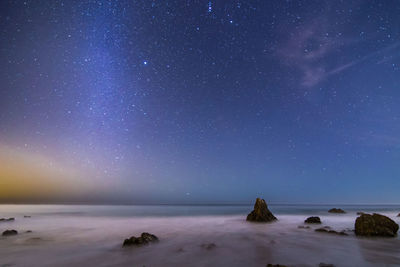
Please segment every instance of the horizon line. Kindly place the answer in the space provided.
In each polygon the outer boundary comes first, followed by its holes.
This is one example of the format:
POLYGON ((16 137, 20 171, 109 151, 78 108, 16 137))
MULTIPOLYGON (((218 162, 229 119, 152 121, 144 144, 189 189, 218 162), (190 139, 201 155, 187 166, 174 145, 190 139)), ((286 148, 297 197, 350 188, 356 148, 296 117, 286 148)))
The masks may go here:
MULTIPOLYGON (((32 203, 24 202, 0 202, 0 205, 54 205, 89 206, 250 206, 254 205, 254 202, 248 203, 239 203, 235 202, 229 203, 129 203, 95 202, 36 202, 32 203)), ((393 206, 400 205, 400 203, 300 203, 269 202, 267 202, 267 205, 272 206, 306 206, 304 205, 313 206, 366 206, 370 205, 381 206, 387 205, 388 206, 393 206)))

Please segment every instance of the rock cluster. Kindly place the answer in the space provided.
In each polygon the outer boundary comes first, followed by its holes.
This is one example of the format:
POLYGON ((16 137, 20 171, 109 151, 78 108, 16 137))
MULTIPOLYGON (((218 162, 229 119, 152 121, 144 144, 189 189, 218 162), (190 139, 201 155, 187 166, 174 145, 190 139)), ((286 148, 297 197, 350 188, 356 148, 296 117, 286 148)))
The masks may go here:
POLYGON ((333 208, 328 211, 330 213, 347 213, 345 211, 339 208, 333 208))
POLYGON ((269 222, 277 220, 277 218, 270 212, 264 199, 257 198, 254 206, 254 210, 249 214, 248 215, 246 220, 248 221, 257 222, 269 222))
POLYGON ((124 240, 123 245, 124 246, 137 246, 146 245, 152 242, 157 242, 160 240, 154 235, 149 233, 143 232, 140 237, 137 237, 133 236, 129 238, 124 240))
POLYGON ((392 237, 396 236, 397 232, 399 228, 399 225, 389 218, 383 215, 378 214, 374 213, 375 214, 363 214, 356 219, 355 224, 355 234, 359 236, 373 236, 392 237))
POLYGON ((6 230, 1 234, 4 236, 9 236, 16 235, 19 233, 15 230, 6 230))
POLYGON ((321 221, 319 217, 313 216, 312 217, 308 217, 304 222, 310 224, 321 224, 321 221))

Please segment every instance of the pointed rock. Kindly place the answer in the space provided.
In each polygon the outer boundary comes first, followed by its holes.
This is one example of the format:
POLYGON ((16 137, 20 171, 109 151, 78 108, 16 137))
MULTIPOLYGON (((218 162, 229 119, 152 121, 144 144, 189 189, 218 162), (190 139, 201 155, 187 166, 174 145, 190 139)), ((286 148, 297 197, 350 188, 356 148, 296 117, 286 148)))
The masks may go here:
POLYGON ((254 206, 254 210, 249 214, 248 215, 246 220, 248 221, 257 222, 268 222, 277 220, 277 218, 270 212, 264 199, 257 198, 254 206))

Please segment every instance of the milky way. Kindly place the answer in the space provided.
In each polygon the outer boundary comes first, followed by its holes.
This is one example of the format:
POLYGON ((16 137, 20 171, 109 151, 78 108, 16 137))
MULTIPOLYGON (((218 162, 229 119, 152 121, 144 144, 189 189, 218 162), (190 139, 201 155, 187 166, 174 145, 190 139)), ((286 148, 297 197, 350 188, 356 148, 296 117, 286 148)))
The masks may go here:
MULTIPOLYGON (((132 203, 246 203, 260 195, 273 202, 347 202, 400 202, 396 189, 400 184, 400 56, 400 3, 396 1, 105 1, 0 1, 0 150, 0 159, 12 154, 19 168, 33 165, 27 158, 42 158, 43 174, 37 173, 18 182, 22 186, 27 181, 51 176, 55 184, 70 183, 84 191, 79 197, 73 189, 62 194, 65 201, 88 201, 132 203), (53 175, 54 166, 67 175, 53 175)), ((13 172, 0 166, 0 180, 13 172)), ((29 196, 19 196, 20 200, 29 201, 29 196)), ((43 192, 43 199, 52 200, 43 192)))

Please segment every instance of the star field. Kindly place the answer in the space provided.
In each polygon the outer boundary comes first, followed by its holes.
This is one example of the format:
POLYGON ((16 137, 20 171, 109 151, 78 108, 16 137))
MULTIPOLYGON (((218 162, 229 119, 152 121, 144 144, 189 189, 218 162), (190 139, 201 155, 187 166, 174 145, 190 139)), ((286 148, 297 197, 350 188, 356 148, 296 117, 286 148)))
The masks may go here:
POLYGON ((1 1, 0 6, 0 148, 5 155, 10 151, 31 157, 44 157, 48 169, 56 164, 63 170, 74 170, 70 177, 52 178, 92 184, 86 188, 85 196, 65 196, 65 200, 142 203, 193 203, 248 202, 260 194, 272 202, 358 202, 400 202, 396 189, 399 184, 400 104, 400 4, 396 1, 79 1, 40 1, 1 1))

